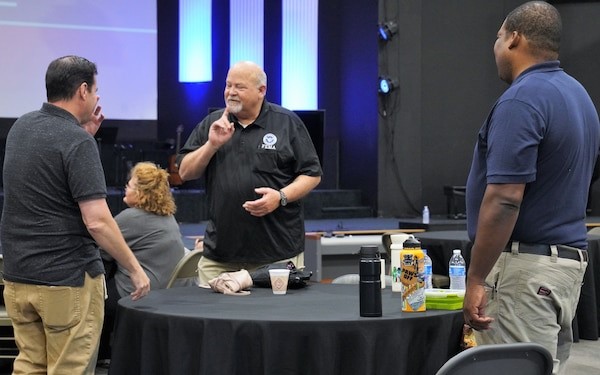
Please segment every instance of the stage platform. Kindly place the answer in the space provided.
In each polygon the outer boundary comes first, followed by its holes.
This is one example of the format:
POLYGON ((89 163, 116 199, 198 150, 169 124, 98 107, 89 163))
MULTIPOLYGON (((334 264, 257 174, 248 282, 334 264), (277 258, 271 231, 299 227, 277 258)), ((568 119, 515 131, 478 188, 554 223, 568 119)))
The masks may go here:
MULTIPOLYGON (((401 227, 400 224, 406 222, 407 218, 385 218, 364 217, 360 218, 317 219, 309 219, 305 220, 305 232, 309 233, 318 232, 326 236, 345 235, 354 235, 380 233, 397 231, 400 229, 418 229, 420 228, 401 227)), ((189 248, 193 247, 195 237, 203 236, 206 225, 206 220, 198 223, 180 223, 180 227, 185 245, 189 248)), ((448 219, 444 217, 432 216, 430 224, 435 228, 441 228, 445 225, 452 226, 452 229, 435 229, 438 230, 455 230, 466 229, 466 225, 462 219, 462 227, 460 223, 450 224, 446 224, 448 219)), ((418 219, 413 217, 412 222, 418 219)))
MULTIPOLYGON (((334 219, 339 217, 352 218, 369 217, 374 214, 374 209, 364 204, 361 190, 343 189, 317 189, 310 192, 304 199, 304 210, 306 219, 334 219)), ((176 218, 179 223, 199 223, 208 219, 208 205, 205 190, 199 189, 179 189, 175 188, 173 193, 177 207, 176 218)), ((124 195, 123 188, 113 188, 108 188, 108 195, 107 200, 112 213, 115 215, 127 207, 122 201, 124 195)))
MULTIPOLYGON (((342 219, 327 219, 305 220, 305 232, 318 232, 331 233, 337 231, 352 231, 375 230, 398 230, 398 218, 344 218, 342 219)), ((184 239, 184 243, 187 248, 193 248, 195 237, 204 235, 206 225, 206 221, 196 223, 180 223, 181 232, 184 239)))
MULTIPOLYGON (((371 217, 305 220, 306 237, 305 250, 305 265, 313 271, 313 277, 314 281, 330 280, 338 276, 357 272, 358 251, 361 245, 372 245, 377 244, 383 252, 381 234, 388 232, 395 232, 402 229, 408 232, 416 231, 466 230, 466 223, 464 219, 448 219, 446 215, 432 215, 429 225, 423 225, 420 218, 377 218, 371 217)), ((188 249, 192 249, 196 238, 204 235, 206 221, 196 223, 180 223, 180 227, 184 244, 188 249)), ((589 229, 600 226, 600 217, 588 217, 586 221, 589 229)))
MULTIPOLYGON (((417 229, 420 218, 385 218, 363 217, 361 218, 316 219, 309 219, 305 220, 305 231, 309 233, 312 232, 322 232, 328 235, 334 232, 376 231, 381 232, 394 231, 400 229, 417 229), (413 224, 412 226, 406 225, 406 223, 413 224)), ((466 221, 463 219, 459 220, 447 219, 445 215, 433 215, 426 231, 441 230, 466 230, 466 221)), ((182 235, 185 239, 186 247, 193 246, 194 239, 190 237, 203 236, 206 225, 206 221, 202 221, 197 223, 180 223, 180 227, 182 235)), ((600 226, 600 217, 592 216, 586 219, 588 229, 600 226)))

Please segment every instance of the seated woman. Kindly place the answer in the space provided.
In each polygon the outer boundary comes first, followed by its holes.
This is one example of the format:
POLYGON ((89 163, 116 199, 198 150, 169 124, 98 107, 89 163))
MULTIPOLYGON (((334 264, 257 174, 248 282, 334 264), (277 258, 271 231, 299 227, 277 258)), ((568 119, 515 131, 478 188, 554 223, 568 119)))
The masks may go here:
MULTIPOLYGON (((125 188, 124 203, 129 207, 118 214, 115 219, 126 241, 150 279, 152 290, 165 288, 177 263, 184 255, 184 247, 179 226, 174 217, 176 206, 169 185, 167 171, 150 162, 140 162, 135 165, 130 172, 130 178, 125 188)), ((113 260, 104 250, 101 254, 105 264, 108 294, 108 298, 105 304, 105 318, 99 353, 99 360, 110 358, 110 338, 113 328, 117 302, 120 298, 128 295, 132 292, 128 272, 113 260)))

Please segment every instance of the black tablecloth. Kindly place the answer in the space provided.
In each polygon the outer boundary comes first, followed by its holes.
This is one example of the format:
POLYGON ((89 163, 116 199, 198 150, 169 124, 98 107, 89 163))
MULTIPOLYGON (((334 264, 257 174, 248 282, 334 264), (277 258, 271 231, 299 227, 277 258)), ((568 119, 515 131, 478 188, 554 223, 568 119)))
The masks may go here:
MULTIPOLYGON (((584 278, 581 294, 573 327, 575 341, 579 338, 591 340, 598 340, 600 333, 600 277, 594 274, 600 270, 600 235, 587 234, 589 262, 584 278)), ((432 258, 433 268, 433 273, 447 275, 449 260, 452 254, 452 250, 456 248, 461 249, 468 267, 472 245, 466 231, 435 231, 415 234, 421 243, 422 248, 428 249, 428 255, 432 258)))
POLYGON ((204 374, 208 375, 257 374, 281 375, 290 374, 358 375, 377 374, 434 374, 448 359, 459 351, 463 320, 461 311, 429 311, 421 313, 402 313, 399 297, 388 288, 383 291, 383 318, 363 318, 359 316, 358 285, 312 284, 305 289, 291 290, 285 296, 276 296, 268 289, 253 288, 250 296, 226 296, 203 288, 187 287, 153 291, 146 298, 133 302, 128 296, 120 300, 113 347, 110 374, 161 374, 204 374))

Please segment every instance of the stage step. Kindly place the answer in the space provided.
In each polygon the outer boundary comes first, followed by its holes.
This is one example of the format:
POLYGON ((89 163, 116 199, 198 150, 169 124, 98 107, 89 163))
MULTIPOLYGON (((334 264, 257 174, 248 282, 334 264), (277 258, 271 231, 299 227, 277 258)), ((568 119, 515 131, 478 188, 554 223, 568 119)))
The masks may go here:
MULTIPOLYGON (((304 198, 304 205, 305 219, 309 220, 326 219, 361 218, 374 217, 374 209, 363 204, 361 191, 348 189, 325 189, 312 191, 309 195, 304 198)), ((175 189, 173 193, 177 207, 176 218, 179 223, 197 223, 208 220, 208 206, 205 191, 201 189, 175 189)), ((116 215, 127 207, 123 201, 124 193, 122 188, 109 187, 107 201, 112 214, 116 215)), ((3 202, 3 194, 0 190, 0 208, 3 202)))
POLYGON ((323 207, 321 210, 322 213, 320 218, 310 217, 310 219, 325 219, 348 218, 352 218, 373 217, 373 208, 368 206, 349 206, 345 207, 323 207))
POLYGON ((326 219, 349 218, 370 217, 374 217, 374 211, 372 207, 363 206, 362 194, 360 190, 344 189, 325 189, 321 190, 314 190, 304 199, 305 219, 326 219))

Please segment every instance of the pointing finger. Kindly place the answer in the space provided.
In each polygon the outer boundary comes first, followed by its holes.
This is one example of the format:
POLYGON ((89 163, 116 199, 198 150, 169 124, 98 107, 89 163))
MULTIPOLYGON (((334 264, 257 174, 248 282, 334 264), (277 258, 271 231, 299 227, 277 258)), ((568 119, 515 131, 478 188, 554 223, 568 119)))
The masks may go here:
POLYGON ((229 111, 227 107, 226 107, 220 120, 220 122, 224 125, 227 130, 229 130, 233 128, 233 124, 229 119, 229 111))

